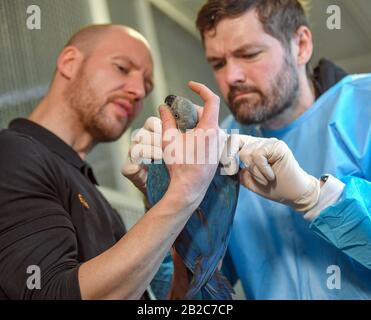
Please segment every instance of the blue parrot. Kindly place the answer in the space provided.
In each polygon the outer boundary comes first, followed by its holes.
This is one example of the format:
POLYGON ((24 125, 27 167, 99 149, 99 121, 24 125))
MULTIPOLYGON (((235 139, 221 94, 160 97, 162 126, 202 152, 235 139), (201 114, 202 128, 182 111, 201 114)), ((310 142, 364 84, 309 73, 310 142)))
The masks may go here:
MULTIPOLYGON (((217 267, 224 256, 227 248, 239 192, 239 183, 237 175, 231 176, 221 175, 219 168, 212 181, 202 202, 190 218, 174 243, 176 254, 182 261, 188 270, 188 276, 191 281, 184 299, 193 299, 198 298, 207 299, 228 300, 232 298, 233 288, 217 267)), ((191 101, 182 97, 171 95, 165 99, 165 103, 170 109, 176 121, 178 129, 183 132, 196 126, 198 121, 197 110, 191 101)), ((167 168, 164 163, 158 164, 153 163, 148 167, 147 190, 148 201, 152 205, 156 204, 163 196, 167 190, 170 180, 167 168)), ((174 261, 175 274, 180 262, 174 261)), ((178 274, 185 275, 182 270, 178 274)))

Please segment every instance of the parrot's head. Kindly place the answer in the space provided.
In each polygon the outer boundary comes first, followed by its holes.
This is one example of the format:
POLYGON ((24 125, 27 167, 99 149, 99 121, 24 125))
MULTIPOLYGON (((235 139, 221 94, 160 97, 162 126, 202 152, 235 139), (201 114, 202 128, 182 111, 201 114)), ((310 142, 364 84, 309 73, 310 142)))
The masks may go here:
POLYGON ((188 129, 192 129, 195 128, 198 122, 198 115, 197 110, 193 103, 189 100, 185 98, 178 96, 173 95, 169 95, 165 100, 166 105, 169 107, 176 121, 178 129, 184 132, 188 129))

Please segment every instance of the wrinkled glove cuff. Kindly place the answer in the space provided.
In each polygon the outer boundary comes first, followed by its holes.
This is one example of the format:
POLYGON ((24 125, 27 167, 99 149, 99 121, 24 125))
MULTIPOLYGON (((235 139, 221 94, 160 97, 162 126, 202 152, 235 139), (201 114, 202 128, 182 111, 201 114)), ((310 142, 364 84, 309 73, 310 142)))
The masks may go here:
POLYGON ((329 175, 328 179, 322 187, 320 191, 320 196, 317 204, 310 210, 305 214, 304 218, 310 221, 314 220, 324 209, 332 205, 338 201, 342 194, 345 188, 345 184, 331 175, 329 175))
POLYGON ((299 200, 295 201, 294 205, 294 209, 299 212, 306 212, 312 209, 318 202, 320 195, 321 188, 320 187, 320 181, 314 177, 313 176, 309 176, 310 182, 310 186, 307 193, 302 196, 299 200))

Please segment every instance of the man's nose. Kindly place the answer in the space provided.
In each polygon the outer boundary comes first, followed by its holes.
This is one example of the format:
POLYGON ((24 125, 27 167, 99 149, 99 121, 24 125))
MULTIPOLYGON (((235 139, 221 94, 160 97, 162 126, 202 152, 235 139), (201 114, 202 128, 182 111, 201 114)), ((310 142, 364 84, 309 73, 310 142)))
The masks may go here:
POLYGON ((139 72, 134 72, 136 73, 132 73, 128 79, 128 82, 125 87, 125 91, 134 99, 132 100, 138 101, 142 100, 145 97, 146 93, 145 84, 143 75, 139 72))
POLYGON ((237 63, 233 61, 229 61, 226 66, 226 79, 229 85, 235 85, 240 83, 244 83, 246 80, 246 70, 244 70, 244 67, 237 63))

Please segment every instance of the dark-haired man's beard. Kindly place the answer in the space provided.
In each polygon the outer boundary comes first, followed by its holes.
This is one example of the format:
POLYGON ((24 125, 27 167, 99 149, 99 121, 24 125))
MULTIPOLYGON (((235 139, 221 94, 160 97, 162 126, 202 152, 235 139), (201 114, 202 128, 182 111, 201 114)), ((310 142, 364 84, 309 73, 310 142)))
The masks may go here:
POLYGON ((259 88, 252 86, 247 86, 242 84, 231 87, 228 96, 228 104, 230 109, 237 121, 245 125, 256 124, 262 124, 267 121, 272 119, 279 115, 289 108, 293 107, 297 104, 299 95, 299 80, 297 70, 288 56, 285 60, 281 69, 271 82, 267 92, 262 92, 259 88), (234 101, 235 97, 246 93, 251 93, 248 95, 240 98, 234 101))
POLYGON ((70 84, 63 94, 65 98, 68 102, 76 118, 76 125, 80 126, 93 137, 94 142, 109 142, 117 140, 123 133, 127 127, 129 125, 107 115, 108 102, 103 100, 92 87, 88 78, 82 70, 74 82, 70 84))

